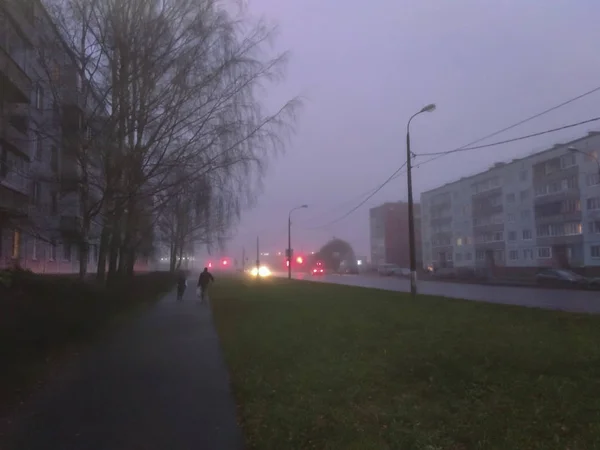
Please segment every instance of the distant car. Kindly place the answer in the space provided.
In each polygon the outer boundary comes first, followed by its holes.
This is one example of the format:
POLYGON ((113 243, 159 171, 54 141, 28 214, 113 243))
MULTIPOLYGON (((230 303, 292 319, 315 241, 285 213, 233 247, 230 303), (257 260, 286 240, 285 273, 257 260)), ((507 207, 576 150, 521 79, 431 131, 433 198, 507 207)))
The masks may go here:
POLYGON ((379 275, 384 276, 399 276, 403 275, 403 269, 402 269, 398 266, 394 264, 383 264, 378 267, 378 271, 379 275))
POLYGON ((572 271, 564 269, 544 269, 536 274, 536 283, 541 286, 552 287, 591 287, 588 279, 572 271))
POLYGON ((324 275, 324 266, 322 262, 321 261, 317 261, 314 267, 312 268, 311 273, 313 275, 324 275))

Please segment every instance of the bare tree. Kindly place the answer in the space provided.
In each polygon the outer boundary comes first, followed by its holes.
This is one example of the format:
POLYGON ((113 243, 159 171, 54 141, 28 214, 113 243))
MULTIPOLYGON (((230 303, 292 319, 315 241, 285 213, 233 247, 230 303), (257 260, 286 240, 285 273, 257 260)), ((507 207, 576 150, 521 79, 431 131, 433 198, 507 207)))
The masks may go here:
MULTIPOLYGON (((93 159, 100 160, 99 180, 80 170, 78 179, 82 197, 95 190, 101 194, 92 212, 100 211, 103 227, 100 246, 99 273, 101 277, 107 259, 109 274, 131 272, 143 231, 141 216, 156 216, 163 205, 177 209, 177 202, 170 204, 164 197, 170 192, 180 192, 180 201, 185 203, 187 196, 197 197, 197 193, 189 193, 188 188, 209 180, 220 188, 227 184, 214 181, 230 178, 227 188, 211 199, 226 199, 235 211, 250 203, 259 185, 267 159, 273 152, 281 149, 299 103, 297 99, 286 102, 276 111, 267 111, 259 98, 268 83, 280 79, 286 60, 285 55, 268 56, 264 51, 274 32, 262 22, 250 23, 244 16, 234 17, 217 0, 128 0, 64 0, 50 10, 75 57, 79 72, 87 77, 91 91, 101 99, 106 115, 101 121, 101 145, 72 145, 80 165, 91 168, 93 159)), ((196 217, 191 228, 202 230, 205 241, 211 242, 217 234, 209 227, 221 227, 236 214, 222 223, 211 220, 199 226, 196 217)), ((230 209, 223 203, 209 206, 211 212, 230 209)), ((195 233, 187 230, 185 240, 201 240, 195 233)))

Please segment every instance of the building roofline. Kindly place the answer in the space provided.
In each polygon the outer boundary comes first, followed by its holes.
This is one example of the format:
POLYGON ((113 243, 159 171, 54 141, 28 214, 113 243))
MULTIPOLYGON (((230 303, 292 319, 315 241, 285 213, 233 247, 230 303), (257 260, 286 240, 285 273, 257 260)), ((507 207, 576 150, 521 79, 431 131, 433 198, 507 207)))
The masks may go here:
POLYGON ((555 144, 550 148, 519 158, 515 158, 508 162, 496 162, 495 165, 485 170, 469 176, 462 177, 457 180, 449 182, 429 190, 421 192, 421 195, 430 193, 457 183, 471 179, 491 171, 524 161, 537 156, 557 149, 561 147, 569 146, 576 143, 594 136, 600 136, 600 131, 590 131, 584 136, 575 139, 565 143, 555 144))

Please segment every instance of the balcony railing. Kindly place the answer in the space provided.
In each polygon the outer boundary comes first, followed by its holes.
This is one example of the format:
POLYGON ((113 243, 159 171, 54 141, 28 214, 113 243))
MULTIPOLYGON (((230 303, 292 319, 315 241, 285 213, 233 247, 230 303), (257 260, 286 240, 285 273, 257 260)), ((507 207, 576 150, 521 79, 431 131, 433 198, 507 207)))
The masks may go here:
POLYGON ((0 139, 12 147, 18 152, 28 159, 30 158, 30 153, 29 151, 30 143, 29 139, 27 135, 21 132, 7 121, 5 120, 0 120, 0 139))
POLYGON ((0 47, 0 74, 8 85, 5 85, 6 90, 2 89, 1 95, 9 95, 8 100, 18 102, 28 103, 30 100, 30 96, 32 88, 32 81, 27 75, 4 49, 0 47), (10 96, 11 91, 14 95, 10 96))

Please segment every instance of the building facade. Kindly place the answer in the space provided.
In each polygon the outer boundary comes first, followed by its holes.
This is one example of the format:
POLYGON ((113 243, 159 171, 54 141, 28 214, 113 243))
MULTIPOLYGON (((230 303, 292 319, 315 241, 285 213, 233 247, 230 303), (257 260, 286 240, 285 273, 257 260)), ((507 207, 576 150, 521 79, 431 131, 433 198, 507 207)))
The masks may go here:
POLYGON ((421 194, 423 246, 423 266, 450 267, 472 267, 522 269, 532 269, 551 266, 567 268, 600 267, 600 141, 600 133, 590 133, 586 136, 564 144, 559 144, 545 151, 506 163, 497 163, 488 170, 421 194))
MULTIPOLYGON (((0 268, 18 265, 39 272, 76 272, 79 267, 79 238, 75 232, 81 220, 81 214, 77 184, 77 165, 67 150, 75 135, 87 131, 81 126, 85 110, 80 93, 82 84, 74 61, 43 6, 36 0, 5 0, 0 5, 0 268)), ((88 256, 92 271, 97 260, 97 249, 93 244, 88 256)))
MULTIPOLYGON (((408 204, 404 202, 389 202, 374 208, 370 209, 370 232, 371 264, 376 265, 388 263, 397 265, 402 268, 410 268, 410 252, 408 222, 408 204)), ((420 204, 414 204, 415 228, 416 253, 417 265, 421 264, 420 204)))

